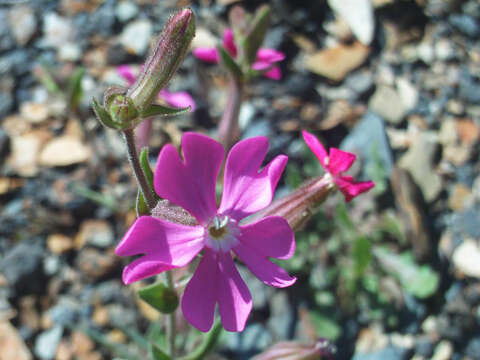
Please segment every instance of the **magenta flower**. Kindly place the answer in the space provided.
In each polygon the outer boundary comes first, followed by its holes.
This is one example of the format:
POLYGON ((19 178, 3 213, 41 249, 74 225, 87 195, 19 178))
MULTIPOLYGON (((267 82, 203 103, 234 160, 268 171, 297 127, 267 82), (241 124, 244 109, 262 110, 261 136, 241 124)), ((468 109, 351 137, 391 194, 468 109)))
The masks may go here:
MULTIPOLYGON (((159 93, 159 97, 165 101, 168 105, 179 108, 185 108, 190 106, 192 111, 195 110, 195 102, 189 93, 184 91, 176 92, 171 92, 164 88, 159 93)), ((125 79, 130 87, 134 83, 136 79, 136 72, 134 67, 129 65, 121 65, 116 68, 117 73, 125 79)))
MULTIPOLYGON (((285 54, 276 50, 267 48, 260 48, 257 53, 256 61, 252 65, 252 69, 260 71, 268 70, 262 75, 275 80, 280 80, 282 76, 281 70, 278 66, 274 66, 274 64, 285 59, 285 54)), ((211 63, 218 63, 220 60, 220 55, 215 47, 211 48, 205 47, 200 47, 193 50, 193 55, 199 59, 211 63)), ((237 47, 234 41, 233 31, 228 28, 224 31, 223 38, 223 46, 233 58, 237 58, 237 47)))
POLYGON ((264 137, 256 137, 241 141, 232 148, 226 161, 224 176, 224 192, 218 209, 215 195, 216 181, 225 153, 221 144, 203 135, 192 133, 185 133, 182 138, 183 159, 172 145, 165 145, 159 155, 154 177, 154 186, 157 194, 190 212, 198 222, 198 226, 187 226, 148 216, 139 217, 126 234, 116 249, 116 254, 123 256, 143 255, 124 268, 123 283, 128 284, 173 268, 185 266, 203 250, 200 262, 183 295, 181 305, 185 318, 194 326, 204 332, 211 328, 217 303, 224 328, 229 331, 242 331, 252 307, 251 295, 235 266, 231 252, 232 250, 255 276, 268 285, 278 287, 288 287, 297 280, 267 258, 287 259, 293 255, 295 248, 294 234, 285 219, 275 216, 266 217, 253 223, 243 224, 241 220, 268 206, 272 200, 277 183, 287 162, 287 156, 281 155, 276 157, 260 171, 260 167, 268 149, 268 140, 264 137))
POLYGON ((319 160, 326 172, 331 176, 332 182, 343 194, 347 202, 351 201, 354 197, 371 189, 375 185, 373 181, 359 182, 354 181, 353 177, 344 175, 341 174, 348 170, 356 159, 356 155, 352 153, 343 151, 336 148, 330 148, 329 154, 315 136, 305 131, 302 131, 303 137, 307 145, 319 160))

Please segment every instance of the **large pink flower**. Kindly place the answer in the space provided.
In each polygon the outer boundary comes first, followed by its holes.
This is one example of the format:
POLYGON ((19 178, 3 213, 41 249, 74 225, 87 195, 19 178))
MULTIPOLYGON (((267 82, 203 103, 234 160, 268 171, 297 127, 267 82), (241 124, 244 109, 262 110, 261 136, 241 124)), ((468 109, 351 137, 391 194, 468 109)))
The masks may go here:
POLYGON ((336 148, 330 148, 329 154, 315 136, 305 131, 302 131, 303 137, 307 145, 319 160, 326 172, 330 175, 333 182, 343 194, 347 202, 351 201, 356 196, 371 189, 375 185, 373 181, 357 182, 350 176, 342 175, 342 173, 348 170, 356 159, 356 155, 352 153, 343 151, 336 148))
MULTIPOLYGON (((264 74, 267 77, 276 80, 280 80, 282 76, 281 70, 278 66, 274 66, 274 64, 285 59, 285 54, 276 50, 267 48, 260 48, 257 53, 256 61, 252 65, 252 69, 260 71, 267 70, 264 74)), ((198 47, 193 50, 193 55, 204 62, 217 63, 220 61, 220 55, 216 47, 198 47)), ((223 38, 223 46, 233 58, 236 58, 238 52, 234 39, 233 31, 228 28, 224 31, 223 38)))
POLYGON ((187 320, 200 331, 209 331, 214 319, 214 311, 217 303, 224 328, 229 331, 242 331, 252 307, 251 294, 235 267, 231 252, 235 253, 244 264, 262 281, 270 286, 285 287, 292 285, 297 280, 268 258, 287 259, 293 255, 295 248, 294 234, 285 219, 276 216, 266 217, 253 223, 243 224, 241 220, 271 204, 277 183, 287 162, 287 157, 283 155, 277 156, 260 171, 260 167, 268 149, 268 140, 264 137, 256 137, 241 141, 232 148, 226 161, 224 176, 224 192, 218 209, 215 195, 216 181, 225 153, 221 144, 203 135, 192 133, 185 133, 182 138, 183 159, 172 145, 166 145, 159 155, 154 177, 154 187, 158 195, 187 210, 195 217, 199 225, 187 226, 148 216, 139 217, 126 234, 116 249, 116 254, 123 256, 143 255, 124 268, 123 281, 128 284, 173 268, 185 266, 202 250, 202 258, 182 297, 182 310, 187 320))
MULTIPOLYGON (((159 97, 165 101, 168 105, 179 108, 185 108, 189 106, 191 107, 191 111, 195 111, 195 102, 189 93, 184 91, 176 92, 171 92, 164 88, 159 93, 159 97)), ((121 76, 127 81, 128 85, 132 85, 136 79, 136 70, 133 66, 127 65, 121 65, 116 68, 117 73, 121 76)))

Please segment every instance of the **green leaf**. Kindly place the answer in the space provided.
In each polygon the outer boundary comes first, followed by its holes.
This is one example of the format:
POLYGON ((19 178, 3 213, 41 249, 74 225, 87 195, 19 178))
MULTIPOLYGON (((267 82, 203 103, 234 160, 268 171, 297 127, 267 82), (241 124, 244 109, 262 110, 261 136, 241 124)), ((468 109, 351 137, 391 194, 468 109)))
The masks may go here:
POLYGON ((250 29, 243 42, 244 53, 247 64, 250 65, 255 62, 257 53, 264 40, 267 31, 270 24, 270 9, 268 6, 264 5, 257 10, 253 19, 250 24, 250 29))
POLYGON ((150 211, 148 206, 142 193, 139 188, 137 192, 136 205, 136 209, 137 217, 139 217, 143 215, 150 215, 150 211))
POLYGON ((153 116, 174 116, 179 115, 190 112, 191 111, 191 107, 190 106, 185 108, 175 108, 162 105, 158 104, 151 104, 150 106, 141 113, 141 118, 145 118, 153 116))
POLYGON ((333 341, 339 337, 342 332, 341 328, 335 321, 316 311, 310 312, 310 317, 315 328, 316 333, 319 337, 323 337, 333 341))
POLYGON ((226 68, 229 73, 233 76, 238 79, 242 79, 243 75, 243 73, 239 66, 236 62, 226 50, 220 45, 217 48, 219 52, 220 56, 221 62, 226 68))
POLYGON ((429 266, 425 265, 418 268, 417 275, 410 281, 403 283, 405 290, 418 298, 424 299, 429 297, 435 293, 438 287, 439 281, 438 274, 433 271, 429 266))
POLYGON ((143 288, 138 291, 138 294, 141 299, 162 313, 167 314, 173 313, 177 307, 179 302, 177 294, 172 290, 162 283, 156 283, 149 286, 143 288))
POLYGON ((114 122, 104 107, 103 107, 97 102, 95 98, 93 98, 92 101, 92 107, 96 116, 100 123, 106 127, 119 130, 120 128, 117 123, 114 122))
POLYGON ((140 159, 140 163, 142 170, 146 177, 148 183, 152 192, 154 192, 154 188, 153 181, 154 175, 151 169, 149 161, 148 148, 144 147, 141 151, 139 161, 140 159))
POLYGON ((157 346, 155 344, 151 344, 150 351, 151 356, 153 360, 171 360, 171 357, 169 356, 164 352, 157 346))
POLYGON ((82 67, 76 69, 70 78, 69 82, 68 101, 70 108, 76 109, 81 101, 83 96, 82 81, 85 71, 86 70, 82 67))
POLYGON ((360 277, 366 269, 370 263, 371 259, 371 245, 369 241, 366 237, 361 236, 356 239, 353 245, 352 254, 354 259, 355 275, 356 277, 360 277))
POLYGON ((181 360, 199 360, 204 358, 215 346, 218 341, 222 331, 222 327, 221 322, 217 320, 214 324, 211 330, 205 335, 201 344, 191 353, 179 359, 181 360))

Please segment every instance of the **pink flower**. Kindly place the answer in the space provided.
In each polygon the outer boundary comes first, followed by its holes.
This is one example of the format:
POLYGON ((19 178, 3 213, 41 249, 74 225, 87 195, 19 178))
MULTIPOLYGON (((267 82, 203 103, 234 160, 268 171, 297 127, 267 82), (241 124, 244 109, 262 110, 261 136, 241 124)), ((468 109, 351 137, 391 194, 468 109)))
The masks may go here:
POLYGON ((356 155, 352 153, 343 151, 336 148, 330 148, 329 154, 315 136, 305 131, 302 131, 303 137, 307 145, 319 160, 325 170, 331 177, 333 182, 344 195, 347 202, 351 201, 354 197, 371 189, 375 185, 373 181, 359 182, 354 181, 353 177, 344 175, 342 173, 348 170, 356 159, 356 155))
POLYGON ((190 212, 198 222, 198 226, 187 226, 148 216, 139 217, 128 231, 116 249, 116 254, 123 256, 143 255, 124 268, 123 283, 128 284, 173 268, 185 266, 202 251, 202 257, 193 276, 186 287, 181 304, 185 318, 194 326, 204 332, 211 328, 217 303, 224 328, 229 331, 242 331, 252 307, 251 295, 235 266, 231 251, 262 281, 270 286, 285 287, 292 285, 297 280, 267 258, 287 259, 293 255, 295 248, 294 234, 284 218, 274 216, 266 217, 253 223, 243 224, 241 220, 268 206, 272 200, 275 188, 287 162, 287 156, 281 155, 276 157, 259 172, 260 167, 268 149, 268 140, 264 137, 256 137, 241 141, 232 148, 226 161, 224 176, 224 192, 218 209, 215 194, 216 180, 224 158, 225 152, 221 144, 203 135, 192 133, 185 133, 182 138, 183 159, 172 145, 165 145, 159 155, 154 177, 154 186, 157 194, 190 212))
MULTIPOLYGON (((192 111, 196 110, 195 109, 195 102, 189 93, 184 91, 178 92, 170 92, 164 88, 159 93, 159 97, 165 101, 168 105, 179 108, 184 108, 190 106, 192 111)), ((121 65, 116 68, 117 73, 124 78, 127 82, 129 86, 133 84, 136 79, 135 70, 133 66, 127 65, 121 65)))
MULTIPOLYGON (((285 59, 285 54, 276 50, 267 48, 260 48, 257 53, 256 61, 252 65, 252 69, 260 71, 268 70, 263 74, 267 77, 276 80, 280 80, 282 76, 281 70, 278 66, 274 66, 274 64, 285 59)), ((193 55, 204 62, 217 63, 220 61, 220 56, 216 48, 200 47, 193 50, 193 55)), ((223 46, 233 58, 237 58, 237 47, 234 41, 233 31, 228 28, 224 31, 223 38, 223 46)))

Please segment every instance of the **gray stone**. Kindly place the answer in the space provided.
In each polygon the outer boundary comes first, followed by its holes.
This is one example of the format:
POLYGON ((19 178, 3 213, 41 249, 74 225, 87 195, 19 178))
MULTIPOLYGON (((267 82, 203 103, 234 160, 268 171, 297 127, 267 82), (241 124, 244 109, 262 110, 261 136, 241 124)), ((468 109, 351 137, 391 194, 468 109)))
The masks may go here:
POLYGON ((56 351, 62 337, 63 331, 63 327, 59 326, 54 327, 41 333, 37 338, 35 342, 34 352, 40 359, 45 360, 50 360, 54 358, 56 351))
POLYGON ((15 39, 17 43, 21 46, 25 46, 36 32, 37 28, 37 21, 34 12, 32 8, 26 5, 19 5, 11 8, 9 12, 9 21, 12 32, 15 39))
POLYGON ((127 25, 120 36, 120 41, 124 48, 130 53, 137 55, 144 55, 148 48, 152 34, 153 30, 151 22, 145 19, 146 20, 138 20, 131 23, 127 25))
POLYGON ((0 92, 0 118, 2 118, 8 115, 13 108, 14 100, 12 96, 8 93, 4 92, 0 92))
POLYGON ((480 27, 474 18, 468 15, 462 14, 451 14, 448 20, 453 26, 461 32, 466 35, 473 38, 478 36, 480 33, 480 27))
POLYGON ((370 71, 366 70, 360 70, 349 74, 345 81, 345 85, 350 88, 358 94, 362 95, 371 90, 374 84, 373 77, 370 71))
POLYGON ((382 117, 387 121, 394 124, 398 124, 402 121, 406 114, 406 108, 400 95, 394 88, 387 86, 381 86, 378 87, 369 102, 369 108, 378 114, 382 117))
POLYGON ((376 114, 372 112, 367 112, 343 141, 340 146, 344 150, 357 154, 364 163, 364 167, 367 175, 372 171, 368 169, 373 169, 377 167, 379 163, 385 171, 385 177, 388 178, 391 173, 393 165, 393 158, 385 129, 383 120, 376 114))
POLYGON ((362 353, 357 353, 353 356, 352 360, 404 360, 409 359, 409 350, 407 349, 393 346, 389 346, 385 348, 374 352, 362 353))
POLYGON ((18 293, 27 293, 36 292, 42 290, 45 285, 43 282, 43 250, 40 244, 33 243, 22 242, 12 248, 5 254, 0 263, 0 271, 8 281, 9 285, 14 287, 18 293))
POLYGON ((268 321, 268 326, 273 330, 275 334, 275 338, 280 339, 288 339, 293 323, 293 308, 290 306, 287 294, 285 291, 276 291, 270 300, 270 305, 271 315, 268 321))
POLYGON ((62 296, 58 301, 58 303, 49 309, 48 312, 50 316, 54 323, 59 325, 66 326, 76 323, 80 317, 80 304, 71 298, 66 296, 62 296))
POLYGON ((126 22, 134 18, 138 13, 138 8, 136 4, 130 1, 122 1, 117 4, 117 5, 115 9, 115 14, 119 21, 124 22, 126 22))
POLYGON ((15 42, 11 33, 8 20, 8 11, 5 9, 0 9, 0 52, 2 52, 10 49, 15 46, 15 42))
POLYGON ((73 40, 75 35, 75 31, 70 20, 66 18, 60 16, 54 12, 50 12, 43 16, 43 30, 44 34, 43 41, 43 45, 58 48, 64 45, 64 44, 73 40))

